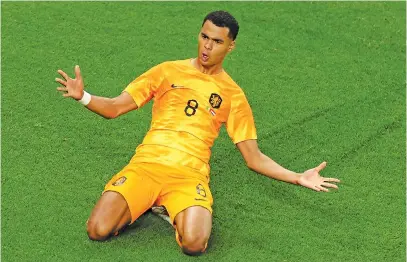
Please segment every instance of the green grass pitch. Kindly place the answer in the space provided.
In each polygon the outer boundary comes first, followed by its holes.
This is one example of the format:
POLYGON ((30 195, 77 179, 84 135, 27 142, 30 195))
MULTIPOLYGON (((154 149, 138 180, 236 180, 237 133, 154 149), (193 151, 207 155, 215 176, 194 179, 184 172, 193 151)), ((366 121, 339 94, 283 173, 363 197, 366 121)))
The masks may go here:
POLYGON ((1 156, 1 257, 3 261, 354 261, 405 261, 406 251, 405 205, 406 175, 405 102, 406 2, 73 2, 2 2, 1 21, 1 156), (328 166, 321 174, 328 177, 338 177, 343 181, 338 191, 322 193, 268 179, 248 170, 224 129, 213 147, 211 181, 211 187, 214 197, 214 224, 208 251, 204 256, 193 258, 183 255, 175 242, 173 229, 165 222, 149 214, 144 215, 128 230, 118 237, 102 243, 93 242, 87 239, 85 223, 106 182, 127 163, 150 126, 151 104, 117 119, 108 121, 88 111, 76 102, 62 98, 56 91, 56 70, 60 68, 72 75, 74 64, 80 64, 88 93, 104 96, 116 96, 138 75, 160 62, 194 57, 197 50, 197 37, 203 17, 209 12, 218 9, 228 10, 238 19, 241 28, 237 41, 237 48, 225 61, 225 69, 244 90, 253 109, 261 150, 287 168, 299 172, 315 166, 326 159, 328 166))

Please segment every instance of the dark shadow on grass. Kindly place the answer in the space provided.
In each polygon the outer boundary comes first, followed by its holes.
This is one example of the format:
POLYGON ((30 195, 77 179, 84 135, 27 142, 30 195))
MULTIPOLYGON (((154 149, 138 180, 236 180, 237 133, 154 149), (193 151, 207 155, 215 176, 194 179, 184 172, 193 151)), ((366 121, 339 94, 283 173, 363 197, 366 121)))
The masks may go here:
POLYGON ((161 229, 160 232, 166 235, 174 235, 173 230, 171 225, 167 222, 156 216, 152 214, 151 210, 148 210, 140 216, 134 223, 120 230, 118 236, 112 236, 105 240, 107 242, 114 241, 118 238, 125 237, 132 235, 137 235, 137 233, 146 230, 157 231, 158 227, 161 229))

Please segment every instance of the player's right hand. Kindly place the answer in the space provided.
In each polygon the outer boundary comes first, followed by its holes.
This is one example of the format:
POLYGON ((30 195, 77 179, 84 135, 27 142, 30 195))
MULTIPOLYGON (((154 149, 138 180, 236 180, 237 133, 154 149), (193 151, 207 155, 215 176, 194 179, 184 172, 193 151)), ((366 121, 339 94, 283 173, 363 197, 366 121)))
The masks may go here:
POLYGON ((70 78, 64 71, 60 70, 56 71, 65 79, 56 78, 55 81, 56 81, 63 85, 63 86, 57 88, 57 90, 63 92, 63 96, 66 97, 71 97, 77 100, 78 100, 82 99, 84 92, 84 85, 79 66, 77 64, 75 67, 75 79, 70 78))

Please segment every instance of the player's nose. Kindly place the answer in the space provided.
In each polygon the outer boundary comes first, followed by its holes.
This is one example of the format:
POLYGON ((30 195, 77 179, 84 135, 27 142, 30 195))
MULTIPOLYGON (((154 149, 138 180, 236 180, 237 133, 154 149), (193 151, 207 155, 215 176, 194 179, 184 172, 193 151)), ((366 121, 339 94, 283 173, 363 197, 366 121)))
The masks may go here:
POLYGON ((213 45, 211 41, 206 41, 204 46, 205 46, 206 49, 211 50, 213 45))

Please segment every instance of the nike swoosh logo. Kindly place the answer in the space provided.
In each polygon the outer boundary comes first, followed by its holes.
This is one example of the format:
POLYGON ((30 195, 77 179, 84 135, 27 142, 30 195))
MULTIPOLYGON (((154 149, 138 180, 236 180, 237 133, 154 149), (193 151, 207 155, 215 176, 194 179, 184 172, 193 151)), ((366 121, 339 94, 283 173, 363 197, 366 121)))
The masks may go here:
POLYGON ((171 87, 173 88, 180 87, 184 87, 182 86, 177 85, 173 84, 172 84, 171 87))

